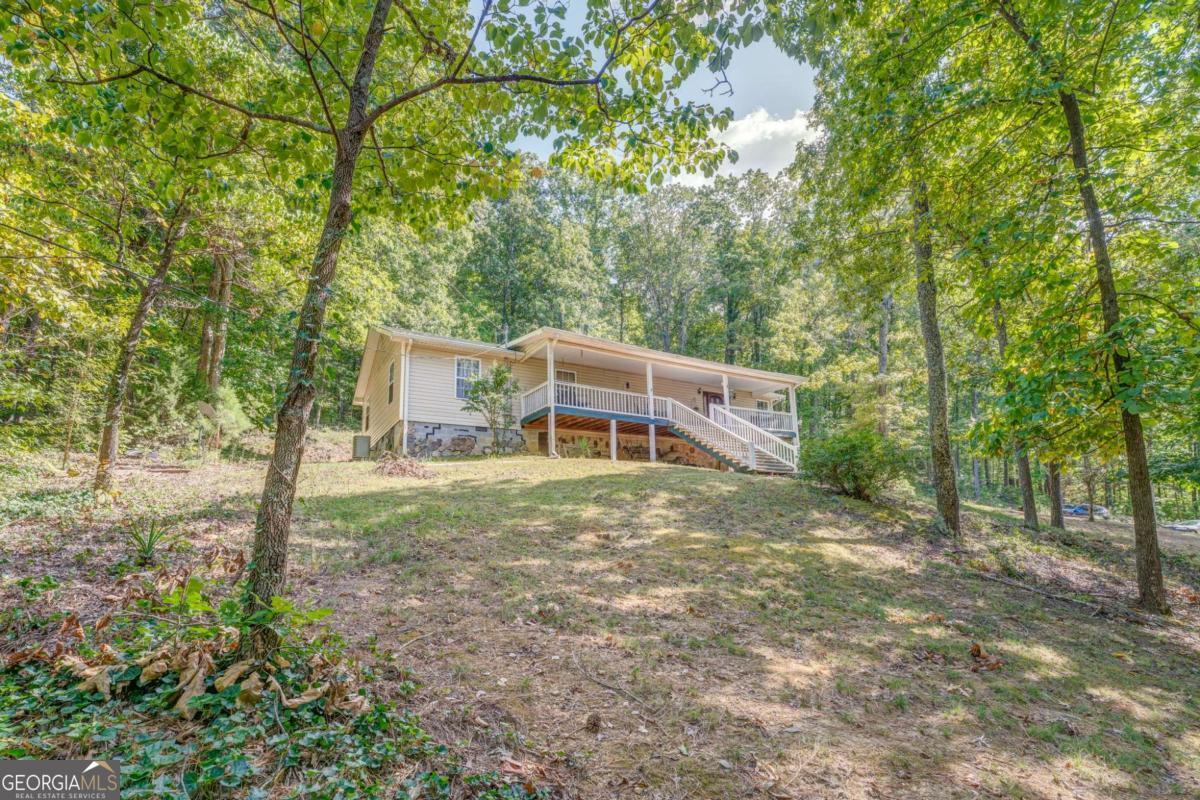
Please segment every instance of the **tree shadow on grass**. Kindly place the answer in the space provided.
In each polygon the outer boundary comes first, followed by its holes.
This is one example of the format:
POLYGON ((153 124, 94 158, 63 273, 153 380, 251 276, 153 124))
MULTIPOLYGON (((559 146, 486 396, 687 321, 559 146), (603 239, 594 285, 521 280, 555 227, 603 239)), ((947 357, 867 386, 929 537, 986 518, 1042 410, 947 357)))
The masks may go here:
MULTIPOLYGON (((406 627, 449 626, 466 639, 498 636, 509 649, 554 632, 556 646, 579 656, 653 708, 667 736, 614 737, 615 748, 589 743, 609 769, 618 765, 666 787, 679 778, 693 795, 724 796, 736 786, 762 787, 759 760, 789 774, 800 795, 833 796, 842 789, 894 796, 970 796, 982 790, 1012 796, 1051 797, 1060 778, 1098 796, 1143 796, 1195 791, 1200 680, 1194 652, 1156 631, 1089 616, 1073 608, 980 581, 947 563, 927 561, 903 538, 870 535, 886 524, 795 482, 677 469, 651 468, 564 478, 478 477, 302 500, 298 545, 312 547, 315 562, 342 571, 347 581, 311 584, 308 592, 322 603, 347 586, 360 588, 338 625, 355 636, 386 635, 377 623, 407 597, 406 627), (1004 661, 1000 669, 975 672, 974 643, 1004 661)), ((512 695, 527 725, 566 738, 548 704, 512 695)), ((486 641, 473 658, 469 648, 454 655, 472 677, 506 670, 486 641)), ((538 680, 588 687, 601 703, 614 699, 569 669, 538 680)), ((431 664, 446 666, 432 643, 431 664)))

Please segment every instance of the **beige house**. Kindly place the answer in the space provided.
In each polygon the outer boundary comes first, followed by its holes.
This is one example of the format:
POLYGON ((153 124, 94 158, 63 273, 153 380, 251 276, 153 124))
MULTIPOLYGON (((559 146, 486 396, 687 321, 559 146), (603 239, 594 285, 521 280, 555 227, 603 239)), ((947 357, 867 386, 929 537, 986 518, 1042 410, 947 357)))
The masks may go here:
POLYGON ((378 326, 369 332, 353 401, 362 407, 362 433, 369 438, 372 451, 393 450, 415 455, 438 456, 521 451, 549 455, 604 455, 612 459, 665 461, 760 472, 788 473, 796 471, 797 430, 795 391, 801 377, 682 356, 553 328, 540 328, 502 346, 378 326), (520 388, 512 410, 514 429, 491 431, 481 416, 461 409, 471 380, 506 362, 520 388))

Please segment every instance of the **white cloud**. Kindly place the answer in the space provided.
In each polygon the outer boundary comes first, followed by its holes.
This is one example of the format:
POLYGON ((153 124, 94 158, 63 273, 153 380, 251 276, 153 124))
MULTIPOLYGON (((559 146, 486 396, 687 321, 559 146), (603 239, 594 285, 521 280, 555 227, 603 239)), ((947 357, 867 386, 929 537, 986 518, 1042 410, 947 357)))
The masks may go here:
MULTIPOLYGON (((736 174, 759 168, 772 175, 789 165, 793 160, 797 143, 815 139, 818 132, 810 125, 806 112, 797 109, 790 118, 775 117, 763 108, 757 108, 745 116, 734 120, 724 131, 719 132, 715 138, 738 152, 738 160, 735 164, 725 163, 719 171, 723 174, 736 174)), ((678 182, 688 185, 699 185, 706 182, 702 175, 688 174, 679 177, 678 182)))

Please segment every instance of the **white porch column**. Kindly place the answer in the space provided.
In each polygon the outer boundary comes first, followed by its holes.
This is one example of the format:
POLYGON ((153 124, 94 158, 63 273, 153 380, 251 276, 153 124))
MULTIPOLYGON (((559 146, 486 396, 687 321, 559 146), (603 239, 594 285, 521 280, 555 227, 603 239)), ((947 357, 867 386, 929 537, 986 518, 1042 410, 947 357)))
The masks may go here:
POLYGON ((554 340, 550 339, 547 343, 546 360, 549 409, 548 414, 548 457, 557 457, 556 446, 556 402, 554 340))
POLYGON ((610 420, 610 458, 613 462, 617 462, 617 422, 615 418, 610 420))
POLYGON ((798 445, 798 412, 796 398, 795 385, 789 385, 788 390, 789 413, 792 430, 795 438, 795 441, 798 445))
MULTIPOLYGON (((653 375, 653 367, 652 362, 646 362, 646 393, 648 398, 649 408, 649 415, 652 420, 656 418, 654 394, 653 375)), ((656 462, 657 458, 656 447, 656 426, 652 423, 648 425, 649 448, 649 458, 650 462, 656 462)))
POLYGON ((408 456, 408 438, 407 433, 409 406, 411 366, 410 364, 412 340, 408 340, 404 345, 401 366, 401 395, 400 400, 402 438, 401 451, 403 456, 408 456))
POLYGON ((724 401, 724 405, 728 408, 730 405, 730 395, 727 375, 722 375, 722 388, 724 401))

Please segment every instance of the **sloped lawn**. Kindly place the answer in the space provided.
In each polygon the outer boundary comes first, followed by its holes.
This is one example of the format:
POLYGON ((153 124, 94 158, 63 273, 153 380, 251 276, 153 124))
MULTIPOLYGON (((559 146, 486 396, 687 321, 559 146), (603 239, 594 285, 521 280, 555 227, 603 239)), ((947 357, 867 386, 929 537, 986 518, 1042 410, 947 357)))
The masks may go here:
MULTIPOLYGON (((961 549, 926 537, 919 506, 880 508, 844 501, 789 480, 658 465, 522 458, 436 463, 434 480, 381 477, 363 463, 310 463, 302 473, 292 556, 292 590, 302 599, 335 610, 327 620, 378 673, 380 692, 414 679, 421 688, 402 702, 473 771, 494 770, 578 797, 1030 797, 1191 797, 1200 792, 1200 621, 1188 572, 1170 571, 1177 616, 1164 626, 1143 626, 1109 614, 1133 590, 1128 561, 1109 541, 1099 551, 1077 536, 1028 536, 990 516, 973 517, 961 549), (979 573, 1027 583, 1088 604, 1067 603, 979 577, 979 573)), ((209 467, 183 474, 126 472, 122 504, 185 514, 193 538, 247 544, 262 465, 209 467)), ((54 573, 58 602, 83 604, 110 551, 87 540, 104 534, 100 522, 78 524, 39 568, 54 573)), ((6 529, 4 547, 19 547, 36 523, 23 522, 6 529)), ((50 489, 67 492, 76 485, 60 480, 50 489)))

